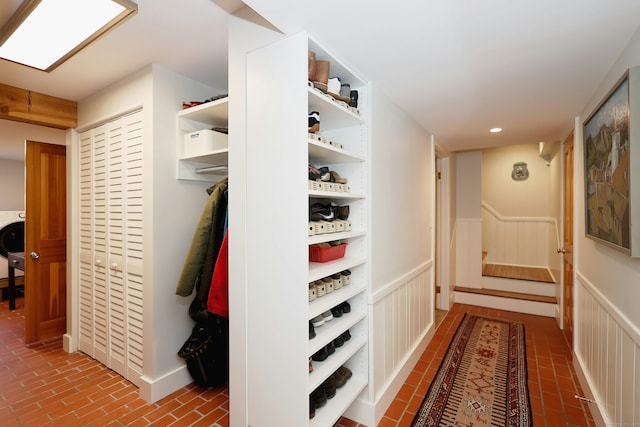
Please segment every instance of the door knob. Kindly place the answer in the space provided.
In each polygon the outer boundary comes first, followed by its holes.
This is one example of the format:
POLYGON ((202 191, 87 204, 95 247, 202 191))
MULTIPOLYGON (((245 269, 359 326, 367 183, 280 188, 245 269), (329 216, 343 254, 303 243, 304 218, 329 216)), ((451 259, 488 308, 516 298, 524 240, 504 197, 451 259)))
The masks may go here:
POLYGON ((33 259, 38 259, 40 258, 40 254, 38 252, 34 251, 33 250, 30 254, 30 257, 33 259))
POLYGON ((566 252, 567 251, 563 248, 559 248, 558 250, 557 248, 557 253, 560 253, 565 254, 566 252))

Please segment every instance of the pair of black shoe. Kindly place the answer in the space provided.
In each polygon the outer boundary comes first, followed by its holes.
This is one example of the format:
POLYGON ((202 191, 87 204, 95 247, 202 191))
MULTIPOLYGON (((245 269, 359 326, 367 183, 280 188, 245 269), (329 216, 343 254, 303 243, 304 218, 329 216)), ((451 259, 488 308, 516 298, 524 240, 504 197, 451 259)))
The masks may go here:
POLYGON ((350 211, 349 205, 339 206, 333 202, 326 205, 319 203, 314 203, 309 209, 309 220, 312 221, 321 221, 319 220, 331 221, 335 219, 346 220, 348 219, 350 211))
POLYGON ((312 355, 312 360, 321 362, 327 359, 331 354, 335 353, 336 347, 341 347, 347 341, 352 337, 348 329, 346 331, 337 337, 332 341, 312 355))
POLYGON ((350 304, 346 301, 336 306, 331 309, 331 312, 334 317, 340 317, 344 314, 349 313, 351 310, 350 304))
POLYGON ((331 354, 335 353, 335 346, 333 342, 334 341, 332 341, 312 355, 312 360, 317 361, 323 361, 327 359, 331 354))

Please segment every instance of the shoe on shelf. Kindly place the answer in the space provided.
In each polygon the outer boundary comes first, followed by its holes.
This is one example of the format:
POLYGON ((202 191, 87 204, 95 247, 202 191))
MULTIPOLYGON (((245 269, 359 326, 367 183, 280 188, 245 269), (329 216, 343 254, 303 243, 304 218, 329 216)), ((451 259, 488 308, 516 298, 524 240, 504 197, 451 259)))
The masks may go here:
POLYGON ((312 360, 315 361, 323 361, 327 359, 329 355, 329 352, 327 351, 327 347, 325 346, 318 351, 312 355, 312 360))
POLYGON ((350 102, 350 95, 351 89, 349 84, 347 83, 342 83, 340 87, 340 92, 339 94, 341 99, 346 100, 345 102, 350 102))
POLYGON ((349 284, 350 283, 350 279, 351 271, 349 270, 345 270, 340 272, 342 279, 342 285, 345 286, 349 284))
POLYGON ((324 312, 323 311, 322 315, 324 322, 327 322, 332 320, 333 318, 333 316, 330 310, 328 310, 324 312))
POLYGON ((315 403, 313 398, 311 394, 309 397, 309 419, 313 419, 315 416, 315 403))
POLYGON ((318 409, 324 406, 327 402, 327 397, 323 389, 323 385, 321 385, 313 391, 310 396, 310 397, 314 404, 315 409, 318 409))
POLYGON ((312 359, 313 358, 309 357, 309 366, 308 370, 310 374, 313 370, 312 359))
POLYGON ((322 297, 326 295, 326 288, 324 282, 320 281, 322 280, 317 280, 319 281, 314 282, 316 290, 316 295, 318 298, 322 297))
POLYGON ((345 377, 336 371, 329 377, 334 380, 336 387, 336 388, 340 388, 346 384, 347 380, 345 377))
POLYGON ((343 313, 349 313, 351 312, 351 308, 350 304, 346 301, 345 301, 339 305, 340 308, 343 313))
POLYGON ((339 305, 332 308, 331 307, 331 312, 334 318, 341 317, 342 317, 343 313, 343 311, 340 305, 339 305))
POLYGON ((311 323, 313 327, 318 327, 324 325, 325 321, 323 316, 322 315, 318 315, 311 320, 311 323))
POLYGON ((316 337, 315 329, 312 322, 310 320, 309 325, 309 339, 312 339, 316 337))
POLYGON ((326 60, 316 60, 316 67, 315 80, 313 80, 314 86, 324 93, 328 92, 327 91, 327 87, 330 71, 330 61, 326 60))
POLYGON ((341 366, 337 371, 335 371, 347 379, 346 380, 350 379, 352 376, 352 371, 345 367, 346 366, 341 366))
POLYGON ((334 215, 339 219, 343 220, 347 220, 349 216, 350 212, 350 208, 349 205, 344 205, 342 206, 336 206, 336 211, 338 212, 334 212, 334 215))
POLYGON ((345 342, 349 340, 351 337, 350 331, 348 330, 346 330, 341 336, 345 342))
POLYGON ((335 347, 333 343, 334 342, 330 342, 325 346, 328 355, 333 355, 331 354, 335 353, 335 347))
POLYGON ((312 51, 308 51, 308 79, 311 83, 315 80, 316 72, 316 53, 312 51))
POLYGON ((316 299, 317 295, 316 294, 316 289, 315 284, 316 283, 312 282, 308 284, 308 301, 310 302, 316 299))
POLYGON ((329 377, 323 382, 322 387, 326 395, 327 399, 331 399, 335 396, 337 387, 336 382, 332 377, 329 377))
POLYGON ((352 90, 350 91, 350 95, 349 106, 352 107, 357 108, 358 106, 358 91, 356 90, 352 90))
POLYGON ((342 184, 347 184, 349 179, 343 178, 335 171, 330 171, 330 176, 331 182, 342 184))
POLYGON ((335 217, 335 212, 330 205, 328 206, 323 205, 320 203, 314 203, 309 210, 309 221, 332 221, 335 217))
POLYGON ((308 133, 315 133, 319 132, 320 128, 320 113, 316 111, 311 111, 308 116, 308 133))
POLYGON ((344 339, 341 337, 343 336, 339 336, 333 340, 333 343, 336 348, 342 347, 344 344, 344 339))
POLYGON ((311 163, 308 163, 308 179, 314 181, 319 180, 321 177, 320 171, 316 166, 311 163))

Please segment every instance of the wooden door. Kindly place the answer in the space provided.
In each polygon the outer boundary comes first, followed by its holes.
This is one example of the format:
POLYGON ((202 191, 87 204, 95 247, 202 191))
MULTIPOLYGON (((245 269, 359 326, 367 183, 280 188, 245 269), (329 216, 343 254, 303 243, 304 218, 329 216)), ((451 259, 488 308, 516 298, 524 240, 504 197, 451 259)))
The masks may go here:
POLYGON ((26 200, 25 241, 25 343, 29 344, 62 335, 66 332, 66 146, 27 141, 26 150, 26 200))
POLYGON ((572 131, 565 141, 564 146, 564 176, 563 193, 564 201, 563 224, 563 248, 560 250, 564 253, 563 260, 563 325, 566 336, 571 346, 573 342, 573 313, 574 303, 573 280, 573 205, 574 185, 573 181, 574 159, 574 135, 572 131))

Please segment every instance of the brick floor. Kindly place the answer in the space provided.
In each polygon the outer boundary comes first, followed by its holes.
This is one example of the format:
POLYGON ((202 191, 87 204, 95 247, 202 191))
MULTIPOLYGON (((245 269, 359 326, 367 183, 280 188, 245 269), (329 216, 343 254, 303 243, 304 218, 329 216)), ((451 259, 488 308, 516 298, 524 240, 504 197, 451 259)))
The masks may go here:
MULTIPOLYGON (((22 300, 18 298, 16 311, 8 311, 8 301, 0 302, 0 427, 25 426, 192 426, 227 427, 229 423, 228 391, 226 387, 202 389, 192 384, 177 391, 154 404, 148 404, 139 397, 137 388, 127 380, 82 353, 65 354, 60 339, 28 347, 24 346, 24 309, 22 300)), ((456 304, 449 312, 378 426, 409 426, 425 395, 451 339, 465 312, 525 322, 529 384, 534 426, 539 427, 574 426, 595 426, 586 404, 573 396, 582 394, 572 366, 571 353, 554 319, 456 304)), ((342 417, 334 427, 366 427, 342 417)))

